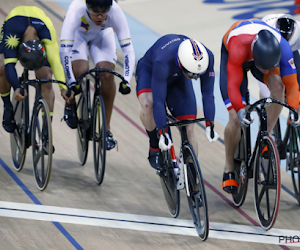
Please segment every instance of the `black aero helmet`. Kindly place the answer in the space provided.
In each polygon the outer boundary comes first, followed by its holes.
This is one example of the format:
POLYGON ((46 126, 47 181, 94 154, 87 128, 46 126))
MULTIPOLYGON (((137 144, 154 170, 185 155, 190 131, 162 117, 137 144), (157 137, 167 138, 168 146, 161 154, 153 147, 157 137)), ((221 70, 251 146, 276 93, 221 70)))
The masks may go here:
POLYGON ((94 12, 100 12, 98 11, 103 10, 104 12, 108 11, 111 7, 113 3, 111 2, 114 0, 86 0, 86 5, 88 9, 94 12))
POLYGON ((24 42, 19 45, 18 52, 19 61, 24 68, 28 70, 36 70, 42 67, 43 66, 46 59, 46 52, 44 47, 40 41, 38 40, 29 40, 31 41, 24 42))
POLYGON ((287 41, 289 42, 290 46, 293 46, 297 40, 299 36, 299 32, 296 21, 295 20, 291 15, 287 14, 280 16, 277 20, 276 24, 276 28, 287 41))
POLYGON ((281 49, 280 44, 276 37, 268 30, 261 30, 256 36, 253 41, 252 46, 252 48, 253 58, 256 65, 257 66, 262 69, 271 69, 277 66, 280 60, 281 56, 281 49))

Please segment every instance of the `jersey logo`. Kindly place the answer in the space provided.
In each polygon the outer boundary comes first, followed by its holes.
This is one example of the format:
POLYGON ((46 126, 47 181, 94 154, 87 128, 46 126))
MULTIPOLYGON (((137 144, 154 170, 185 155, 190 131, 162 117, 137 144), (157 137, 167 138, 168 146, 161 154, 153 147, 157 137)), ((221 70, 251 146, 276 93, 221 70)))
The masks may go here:
POLYGON ((293 58, 292 58, 288 61, 290 65, 293 69, 296 69, 296 66, 295 66, 293 58))
POLYGON ((8 49, 12 49, 16 48, 19 44, 19 37, 18 39, 16 35, 13 36, 11 35, 9 36, 7 36, 5 40, 5 45, 8 49))
POLYGON ((88 31, 90 27, 87 21, 84 16, 81 18, 81 25, 80 26, 85 29, 85 33, 86 32, 88 31))
POLYGON ((212 77, 214 77, 214 72, 209 72, 209 76, 212 77))
POLYGON ((200 61, 203 57, 203 51, 202 53, 200 49, 194 40, 190 39, 190 41, 192 45, 193 50, 193 54, 192 54, 195 60, 200 61))
POLYGON ((172 76, 178 76, 178 74, 176 73, 172 76))

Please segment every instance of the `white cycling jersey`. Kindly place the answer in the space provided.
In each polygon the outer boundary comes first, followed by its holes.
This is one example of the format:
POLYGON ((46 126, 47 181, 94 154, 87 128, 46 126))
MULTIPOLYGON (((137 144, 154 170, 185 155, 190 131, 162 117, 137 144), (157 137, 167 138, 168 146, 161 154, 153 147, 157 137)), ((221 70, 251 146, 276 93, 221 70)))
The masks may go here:
POLYGON ((60 44, 60 57, 65 73, 67 82, 69 87, 76 81, 72 69, 71 60, 83 59, 88 58, 88 52, 87 48, 89 45, 90 54, 95 64, 101 61, 106 61, 115 62, 116 58, 115 40, 113 32, 110 28, 111 27, 116 33, 119 43, 124 55, 124 77, 129 83, 132 76, 135 64, 135 56, 129 29, 125 15, 117 3, 114 0, 112 6, 108 13, 106 18, 101 25, 96 25, 90 18, 87 12, 86 4, 85 0, 73 0, 69 7, 62 26, 60 44), (98 52, 103 50, 107 51, 102 54, 98 52), (84 43, 86 49, 82 49, 84 43), (80 56, 75 54, 85 54, 80 56), (98 51, 94 49, 97 47, 98 51), (76 48, 73 47, 74 44, 76 48))

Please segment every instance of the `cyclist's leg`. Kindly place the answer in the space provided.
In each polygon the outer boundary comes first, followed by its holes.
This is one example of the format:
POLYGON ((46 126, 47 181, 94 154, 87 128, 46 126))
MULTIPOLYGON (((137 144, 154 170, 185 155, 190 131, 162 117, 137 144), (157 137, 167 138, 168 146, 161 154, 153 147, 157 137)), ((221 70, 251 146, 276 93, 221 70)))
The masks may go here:
POLYGON ((5 73, 4 57, 4 53, 1 53, 1 42, 0 44, 0 92, 4 105, 3 122, 3 126, 6 131, 9 132, 13 132, 15 128, 13 109, 13 107, 10 98, 10 94, 11 86, 8 82, 5 73))
MULTIPOLYGON (((100 32, 96 38, 90 42, 90 55, 95 65, 99 67, 105 68, 111 70, 115 70, 115 64, 117 59, 115 39, 113 30, 109 28, 104 30, 100 32)), ((104 103, 105 107, 106 121, 106 129, 110 131, 110 123, 113 107, 114 100, 116 93, 116 85, 114 81, 114 75, 107 73, 101 73, 100 77, 101 83, 101 93, 104 103)))
POLYGON ((160 169, 162 165, 162 161, 159 147, 158 146, 158 134, 156 125, 154 120, 153 111, 153 98, 151 86, 151 75, 152 71, 150 67, 142 63, 142 59, 138 63, 136 71, 136 80, 137 84, 136 89, 137 97, 140 103, 142 109, 140 113, 140 118, 142 122, 149 137, 149 155, 148 159, 152 167, 156 169, 160 169))

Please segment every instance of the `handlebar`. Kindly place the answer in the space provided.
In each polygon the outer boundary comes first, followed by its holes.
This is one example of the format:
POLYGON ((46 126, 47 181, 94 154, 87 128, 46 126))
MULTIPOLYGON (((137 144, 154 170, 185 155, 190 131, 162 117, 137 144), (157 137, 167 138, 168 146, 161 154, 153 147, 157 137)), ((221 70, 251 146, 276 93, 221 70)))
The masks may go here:
POLYGON ((166 128, 174 126, 179 127, 188 126, 189 124, 206 121, 206 122, 210 122, 211 126, 211 132, 210 130, 211 136, 212 139, 214 136, 214 122, 207 118, 199 118, 191 120, 178 120, 176 119, 172 116, 168 114, 167 115, 167 119, 171 122, 164 126, 162 130, 162 133, 165 137, 165 130, 166 128))
POLYGON ((250 113, 256 109, 260 110, 260 108, 258 106, 262 104, 262 107, 263 109, 270 104, 275 103, 283 106, 287 108, 291 111, 292 111, 295 116, 295 120, 298 120, 298 112, 292 107, 285 103, 278 100, 274 99, 270 97, 266 98, 264 98, 260 100, 257 101, 251 105, 247 111, 247 113, 246 118, 249 119, 250 117, 250 113))

